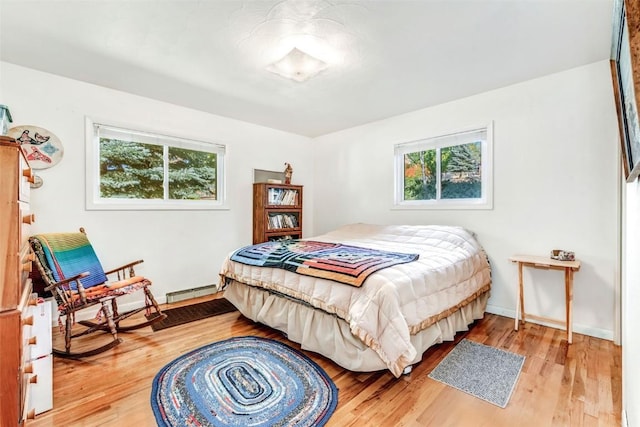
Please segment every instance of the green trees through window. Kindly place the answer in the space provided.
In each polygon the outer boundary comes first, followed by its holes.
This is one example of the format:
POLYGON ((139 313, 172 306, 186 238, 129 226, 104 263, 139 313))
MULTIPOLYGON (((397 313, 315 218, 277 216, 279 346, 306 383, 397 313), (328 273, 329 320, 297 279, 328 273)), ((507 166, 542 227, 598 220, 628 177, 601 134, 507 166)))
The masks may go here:
POLYGON ((189 199, 193 200, 210 199, 216 200, 216 174, 217 154, 181 148, 169 147, 169 199, 189 199))
MULTIPOLYGON (((94 171, 91 176, 92 182, 91 207, 97 204, 110 208, 116 206, 132 209, 162 208, 194 208, 193 203, 210 202, 220 206, 222 195, 222 170, 225 148, 221 145, 160 135, 97 124, 93 124, 94 130, 94 138, 88 158, 89 164, 94 171)), ((198 209, 207 207, 199 204, 198 209)))
POLYGON ((481 150, 480 141, 466 144, 410 153, 405 154, 404 193, 405 200, 422 200, 437 199, 437 160, 440 160, 440 173, 441 199, 454 199, 477 198, 481 197, 481 150))
POLYGON ((109 198, 152 199, 163 199, 163 178, 164 174, 163 165, 163 147, 161 146, 114 139, 100 138, 100 198, 109 198))
POLYGON ((490 189, 488 164, 490 157, 486 154, 491 151, 486 128, 474 131, 466 132, 438 137, 396 145, 396 205, 408 204, 413 207, 422 202, 427 202, 433 205, 442 202, 458 200, 460 204, 469 203, 473 204, 484 203, 488 200, 487 196, 490 189))
POLYGON ((216 172, 217 154, 181 148, 154 145, 114 139, 100 138, 100 194, 102 198, 157 199, 177 199, 187 200, 216 199, 216 172), (168 173, 168 186, 164 185, 165 169, 168 173), (168 151, 166 166, 164 150, 168 151))
POLYGON ((436 198, 436 178, 437 174, 436 167, 436 149, 432 150, 420 151, 405 154, 404 191, 404 200, 427 200, 436 198))

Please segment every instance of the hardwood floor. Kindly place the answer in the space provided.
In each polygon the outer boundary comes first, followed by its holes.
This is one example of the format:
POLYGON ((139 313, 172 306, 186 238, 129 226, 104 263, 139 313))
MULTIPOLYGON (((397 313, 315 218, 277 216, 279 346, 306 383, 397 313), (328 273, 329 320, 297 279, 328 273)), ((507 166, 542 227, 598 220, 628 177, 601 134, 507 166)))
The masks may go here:
MULTIPOLYGON (((470 331, 458 334, 455 341, 437 345, 428 350, 410 374, 397 379, 388 372, 362 373, 349 372, 322 356, 306 351, 332 378, 339 390, 338 407, 326 426, 619 426, 621 422, 621 349, 611 342, 575 333, 573 345, 568 345, 563 331, 529 323, 517 333, 513 329, 513 319, 490 314, 471 326, 470 331), (430 379, 427 375, 462 337, 527 356, 516 388, 507 407, 503 409, 430 379)), ((276 339, 300 350, 298 345, 287 340, 279 332, 246 319, 238 311, 155 332, 150 328, 122 335, 124 343, 106 353, 79 361, 54 358, 54 409, 40 415, 26 423, 27 427, 64 426, 156 426, 150 403, 151 380, 162 367, 180 355, 197 347, 233 336, 252 335, 276 339)), ((56 328, 53 343, 59 343, 60 335, 56 328)))

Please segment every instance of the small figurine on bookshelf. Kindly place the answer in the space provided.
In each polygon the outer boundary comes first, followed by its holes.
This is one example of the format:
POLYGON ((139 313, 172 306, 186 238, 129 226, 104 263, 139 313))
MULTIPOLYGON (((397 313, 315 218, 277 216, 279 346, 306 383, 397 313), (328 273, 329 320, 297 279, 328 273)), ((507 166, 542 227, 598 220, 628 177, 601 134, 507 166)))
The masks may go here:
POLYGON ((285 163, 286 167, 284 171, 285 177, 285 184, 291 184, 291 179, 293 171, 293 170, 290 164, 289 163, 285 163))

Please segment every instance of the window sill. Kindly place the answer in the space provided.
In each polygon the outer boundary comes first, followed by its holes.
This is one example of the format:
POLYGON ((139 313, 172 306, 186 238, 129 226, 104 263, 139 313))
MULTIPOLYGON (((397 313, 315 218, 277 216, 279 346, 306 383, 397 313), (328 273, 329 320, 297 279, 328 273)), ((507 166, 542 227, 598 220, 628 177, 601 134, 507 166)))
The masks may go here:
POLYGON ((493 204, 490 202, 466 203, 455 203, 439 202, 437 203, 413 203, 393 204, 390 209, 393 210, 489 210, 493 209, 493 204))
POLYGON ((110 210, 135 210, 139 211, 160 210, 182 210, 186 211, 193 210, 230 210, 229 206, 225 204, 216 204, 209 202, 191 202, 181 203, 163 202, 157 203, 149 202, 133 201, 129 203, 120 201, 103 201, 101 202, 88 202, 86 205, 86 210, 90 211, 97 210, 109 211, 110 210))

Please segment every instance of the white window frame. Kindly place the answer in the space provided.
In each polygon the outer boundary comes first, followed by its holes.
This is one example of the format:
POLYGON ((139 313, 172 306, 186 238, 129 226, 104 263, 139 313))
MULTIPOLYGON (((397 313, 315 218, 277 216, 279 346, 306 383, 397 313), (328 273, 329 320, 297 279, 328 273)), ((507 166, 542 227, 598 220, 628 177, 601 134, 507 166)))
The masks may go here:
POLYGON ((86 210, 218 210, 229 209, 226 205, 225 176, 225 162, 226 146, 221 144, 198 140, 165 135, 157 132, 136 129, 136 127, 131 125, 102 120, 95 120, 86 116, 85 120, 86 174, 86 210), (210 152, 217 154, 216 183, 217 200, 177 200, 102 198, 100 194, 100 149, 99 136, 97 131, 99 127, 127 132, 141 138, 141 142, 210 152))
POLYGON ((394 196, 393 209, 493 209, 493 122, 485 126, 477 127, 451 133, 398 144, 394 145, 394 196), (478 141, 470 136, 479 132, 486 132, 486 140, 481 141, 481 198, 453 199, 440 199, 440 183, 441 177, 439 160, 437 164, 436 178, 437 182, 437 198, 430 200, 404 200, 404 155, 418 151, 436 150, 439 158, 439 150, 446 147, 460 145, 478 141))

